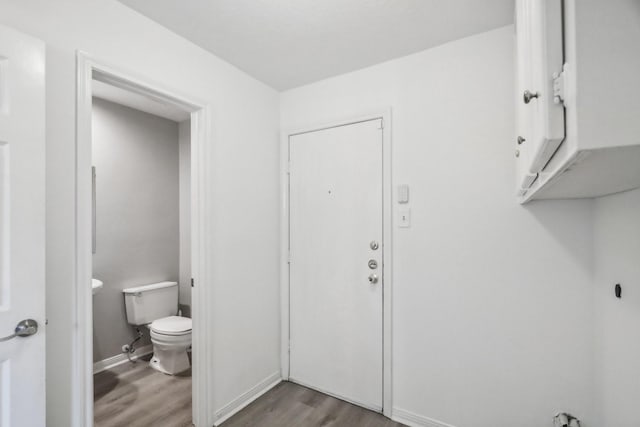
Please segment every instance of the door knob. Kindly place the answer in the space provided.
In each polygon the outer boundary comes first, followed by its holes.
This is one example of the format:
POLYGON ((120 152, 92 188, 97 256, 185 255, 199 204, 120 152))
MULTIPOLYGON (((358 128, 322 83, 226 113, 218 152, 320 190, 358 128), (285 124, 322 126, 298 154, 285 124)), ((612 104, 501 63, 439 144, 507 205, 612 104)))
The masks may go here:
POLYGON ((373 274, 369 275, 368 279, 371 284, 376 284, 378 281, 378 276, 376 274, 373 274))
POLYGON ((373 259, 370 259, 368 263, 368 267, 373 270, 374 268, 375 270, 378 266, 377 261, 373 259))
POLYGON ((15 329, 13 334, 2 338, 0 338, 0 342, 10 340, 16 337, 25 337, 36 334, 39 326, 36 321, 32 319, 25 319, 18 323, 15 329))
POLYGON ((523 99, 525 104, 529 104, 532 99, 537 98, 539 97, 539 93, 535 92, 535 93, 530 92, 529 90, 525 90, 523 95, 523 99))

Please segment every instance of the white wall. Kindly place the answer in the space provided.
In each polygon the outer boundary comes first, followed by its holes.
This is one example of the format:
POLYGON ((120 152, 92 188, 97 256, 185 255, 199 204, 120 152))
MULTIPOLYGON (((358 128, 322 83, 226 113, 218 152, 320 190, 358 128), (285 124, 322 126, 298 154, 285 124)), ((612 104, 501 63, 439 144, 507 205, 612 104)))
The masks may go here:
MULTIPOLYGON (((93 298, 93 338, 94 362, 120 354, 122 345, 130 343, 136 336, 135 330, 128 324, 122 289, 162 281, 177 281, 179 272, 179 208, 178 123, 110 102, 94 98, 92 120, 92 160, 96 170, 96 252, 93 256, 93 276, 103 281, 104 287, 93 298)), ((150 344, 149 330, 141 327, 144 337, 139 346, 150 344)))
POLYGON ((184 316, 191 317, 191 228, 190 219, 191 211, 190 207, 191 199, 191 162, 190 129, 191 121, 187 120, 179 123, 179 224, 180 232, 179 255, 179 284, 180 288, 179 301, 184 316))
POLYGON ((400 59, 282 93, 281 100, 281 123, 284 130, 346 118, 390 106, 393 114, 393 185, 408 184, 411 188, 412 228, 394 229, 393 334, 393 411, 401 410, 462 427, 537 427, 549 425, 556 411, 565 410, 576 414, 591 427, 593 378, 592 201, 556 201, 517 205, 514 193, 514 110, 513 27, 505 27, 400 59))
POLYGON ((598 411, 597 426, 634 427, 638 425, 637 405, 640 400, 640 389, 637 382, 640 377, 640 189, 597 199, 595 203, 595 271, 596 339, 596 398, 598 411), (619 282, 622 287, 622 299, 615 298, 614 287, 619 282))
POLYGON ((208 410, 215 411, 271 374, 279 370, 278 255, 278 195, 278 93, 205 51, 113 0, 20 1, 0 0, 0 23, 41 38, 47 43, 47 311, 47 382, 48 386, 47 425, 51 427, 70 427, 71 395, 72 306, 74 283, 75 98, 76 94, 75 51, 79 49, 169 89, 211 103, 215 136, 212 141, 215 163, 210 168, 213 180, 213 227, 206 237, 215 243, 210 265, 214 281, 198 285, 213 287, 211 309, 213 313, 213 354, 211 362, 216 378, 213 401, 208 410))

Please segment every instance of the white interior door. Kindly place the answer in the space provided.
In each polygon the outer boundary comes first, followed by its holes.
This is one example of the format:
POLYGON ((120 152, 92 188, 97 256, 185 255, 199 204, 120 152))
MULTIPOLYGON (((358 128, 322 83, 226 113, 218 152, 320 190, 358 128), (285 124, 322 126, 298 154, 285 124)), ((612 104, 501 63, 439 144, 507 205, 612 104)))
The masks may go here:
POLYGON ((382 120, 378 119, 292 136, 289 141, 290 159, 290 380, 378 411, 382 410, 383 328, 382 246, 383 230, 383 144, 382 120), (369 275, 377 275, 377 283, 370 283, 369 275), (370 269, 370 259, 378 265, 370 269))
POLYGON ((28 319, 36 321, 38 328, 31 322, 21 329, 23 335, 37 333, 27 336, 19 336, 0 342, 0 426, 5 427, 41 427, 45 425, 45 275, 45 79, 45 48, 42 42, 6 27, 0 26, 0 339, 13 334, 19 322, 28 319))

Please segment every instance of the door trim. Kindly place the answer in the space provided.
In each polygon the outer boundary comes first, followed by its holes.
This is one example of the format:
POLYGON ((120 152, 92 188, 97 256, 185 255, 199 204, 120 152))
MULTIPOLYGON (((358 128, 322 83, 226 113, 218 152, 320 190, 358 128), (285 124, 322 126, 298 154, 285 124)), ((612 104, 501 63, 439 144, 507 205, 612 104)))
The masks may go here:
POLYGON ((184 96, 160 84, 141 77, 78 50, 76 57, 76 162, 75 221, 76 225, 75 250, 75 280, 72 306, 74 313, 72 336, 72 427, 93 427, 93 374, 92 291, 89 285, 92 274, 92 250, 91 167, 92 163, 91 130, 92 80, 97 80, 171 104, 191 113, 191 234, 192 274, 196 285, 192 290, 193 346, 193 383, 192 387, 193 423, 197 426, 210 426, 214 424, 215 416, 212 405, 213 393, 212 343, 210 339, 212 332, 212 313, 207 308, 212 297, 210 266, 209 260, 212 254, 211 239, 206 238, 212 229, 210 210, 212 205, 213 161, 213 109, 204 101, 184 96))
POLYGON ((298 128, 281 134, 280 151, 280 262, 281 324, 281 371, 283 380, 289 380, 289 342, 290 338, 289 319, 290 312, 289 289, 290 284, 289 255, 289 141, 291 136, 374 120, 382 118, 383 128, 383 244, 382 250, 384 263, 382 279, 383 283, 383 370, 382 374, 383 392, 383 408, 382 413, 390 419, 392 408, 392 266, 392 166, 391 109, 387 108, 347 119, 339 119, 325 123, 298 128))

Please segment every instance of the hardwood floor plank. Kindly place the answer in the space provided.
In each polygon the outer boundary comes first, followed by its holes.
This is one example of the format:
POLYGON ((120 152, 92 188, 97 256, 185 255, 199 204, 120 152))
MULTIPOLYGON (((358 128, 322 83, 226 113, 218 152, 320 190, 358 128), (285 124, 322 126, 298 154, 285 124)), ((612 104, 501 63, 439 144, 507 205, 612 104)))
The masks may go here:
POLYGON ((163 374, 149 367, 147 361, 141 360, 134 364, 127 363, 94 375, 94 427, 187 427, 192 425, 191 380, 191 374, 190 370, 178 376, 171 376, 163 374))
MULTIPOLYGON (((124 364, 94 376, 94 401, 95 427, 191 427, 191 372, 181 376, 168 376, 154 370, 143 360, 135 364, 124 364)), ((390 420, 380 414, 296 384, 288 382, 282 382, 225 422, 221 427, 403 427, 403 425, 390 420)))
POLYGON ((392 421, 380 414, 296 384, 289 382, 282 382, 222 424, 221 427, 362 427, 406 427, 401 424, 392 421))

